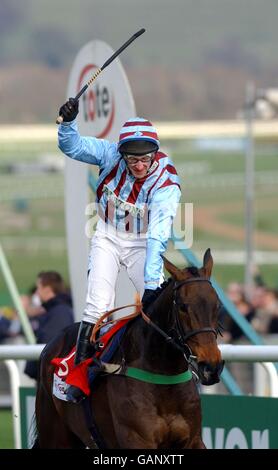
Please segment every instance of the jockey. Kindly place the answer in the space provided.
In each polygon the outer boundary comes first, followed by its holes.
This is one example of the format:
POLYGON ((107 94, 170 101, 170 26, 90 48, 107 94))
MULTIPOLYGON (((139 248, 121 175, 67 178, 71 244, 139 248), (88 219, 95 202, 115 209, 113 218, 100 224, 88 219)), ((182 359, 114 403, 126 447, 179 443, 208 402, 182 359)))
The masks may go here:
MULTIPOLYGON (((113 308, 116 282, 121 265, 125 266, 128 274, 137 291, 141 293, 144 309, 156 298, 160 286, 163 281, 163 261, 161 257, 165 250, 181 193, 177 173, 170 158, 159 150, 159 142, 156 130, 148 120, 136 117, 127 121, 121 129, 118 144, 97 138, 80 136, 77 126, 78 102, 71 98, 59 109, 59 115, 63 115, 63 122, 58 129, 59 148, 69 157, 85 163, 99 166, 100 170, 97 186, 96 197, 99 219, 94 236, 91 241, 86 305, 78 336, 75 365, 88 358, 91 351, 90 338, 93 327, 102 314, 113 308)), ((75 402, 78 394, 73 386, 68 397, 75 402)))

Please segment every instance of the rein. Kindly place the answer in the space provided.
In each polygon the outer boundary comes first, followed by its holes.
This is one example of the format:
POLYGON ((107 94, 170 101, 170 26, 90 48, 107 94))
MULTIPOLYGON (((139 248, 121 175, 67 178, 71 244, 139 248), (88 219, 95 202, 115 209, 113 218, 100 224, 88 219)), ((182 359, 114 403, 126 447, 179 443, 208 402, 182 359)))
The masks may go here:
POLYGON ((106 312, 100 318, 95 325, 93 329, 90 341, 97 344, 99 340, 97 338, 99 332, 102 327, 116 322, 116 321, 136 318, 137 316, 141 315, 145 322, 154 329, 162 336, 163 336, 167 343, 170 344, 184 354, 184 348, 179 345, 175 342, 174 338, 170 336, 166 333, 157 325, 143 312, 139 294, 137 292, 136 297, 136 304, 130 304, 120 307, 118 307, 106 312), (109 316, 116 312, 131 307, 135 307, 135 311, 132 313, 119 319, 114 319, 107 321, 105 321, 109 316))
POLYGON ((134 318, 138 316, 142 313, 142 306, 139 293, 137 292, 135 296, 135 304, 131 304, 120 307, 118 307, 104 313, 97 322, 94 327, 92 333, 90 340, 91 342, 96 343, 99 341, 96 338, 97 334, 103 326, 114 323, 117 321, 122 320, 130 319, 134 318), (116 312, 130 307, 135 307, 135 311, 132 313, 126 316, 119 319, 114 319, 107 321, 103 321, 105 320, 112 314, 116 312))

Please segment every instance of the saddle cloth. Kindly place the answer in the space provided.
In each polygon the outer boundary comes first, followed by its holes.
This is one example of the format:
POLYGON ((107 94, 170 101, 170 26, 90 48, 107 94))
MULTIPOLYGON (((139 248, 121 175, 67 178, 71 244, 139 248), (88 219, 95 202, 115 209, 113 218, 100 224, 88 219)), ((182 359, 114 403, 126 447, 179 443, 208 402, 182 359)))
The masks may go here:
MULTIPOLYGON (((93 365, 93 357, 88 358, 76 366, 74 364, 74 360, 76 349, 75 345, 66 357, 57 357, 52 359, 51 364, 55 365, 53 380, 53 395, 62 400, 67 401, 66 395, 68 387, 72 385, 76 386, 82 390, 85 395, 89 396, 91 391, 91 386, 97 374, 94 372, 99 368, 93 365)), ((109 361, 117 348, 122 337, 126 329, 129 319, 119 320, 116 324, 111 326, 108 330, 108 332, 106 327, 101 328, 100 336, 101 342, 103 346, 101 350, 96 352, 94 356, 95 357, 104 361, 109 361)))

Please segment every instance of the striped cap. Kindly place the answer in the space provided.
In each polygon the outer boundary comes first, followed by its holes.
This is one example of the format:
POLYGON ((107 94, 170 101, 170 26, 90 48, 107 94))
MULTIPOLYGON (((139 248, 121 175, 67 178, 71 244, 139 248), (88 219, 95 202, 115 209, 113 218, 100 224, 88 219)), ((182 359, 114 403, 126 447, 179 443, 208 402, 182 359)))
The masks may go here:
POLYGON ((159 147, 159 142, 156 130, 151 123, 151 122, 143 118, 136 117, 128 120, 123 126, 120 132, 118 147, 118 151, 129 153, 139 154, 157 151, 159 147), (138 153, 136 150, 136 146, 138 143, 138 153))

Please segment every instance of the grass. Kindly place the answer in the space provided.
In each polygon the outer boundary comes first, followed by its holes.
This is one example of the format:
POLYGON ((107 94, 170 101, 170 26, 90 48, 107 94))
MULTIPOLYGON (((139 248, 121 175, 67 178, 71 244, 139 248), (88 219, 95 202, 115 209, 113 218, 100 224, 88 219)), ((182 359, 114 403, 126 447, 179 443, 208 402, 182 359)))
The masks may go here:
POLYGON ((1 409, 0 412, 0 449, 13 449, 14 447, 13 429, 12 418, 12 414, 11 410, 1 409))
MULTIPOLYGON (((228 265, 219 265, 215 264, 213 270, 213 276, 222 288, 226 288, 230 281, 235 280, 236 282, 243 283, 244 281, 244 266, 228 265)), ((264 281, 269 287, 278 289, 278 271, 276 266, 268 265, 260 265, 260 272, 264 281)))
MULTIPOLYGON (((263 213, 257 210, 255 212, 255 225, 257 229, 267 232, 270 232, 274 234, 278 232, 278 225, 277 210, 273 210, 272 208, 265 208, 263 213)), ((236 213, 234 214, 221 214, 219 219, 230 224, 235 225, 242 227, 245 222, 245 218, 243 213, 236 213)))

